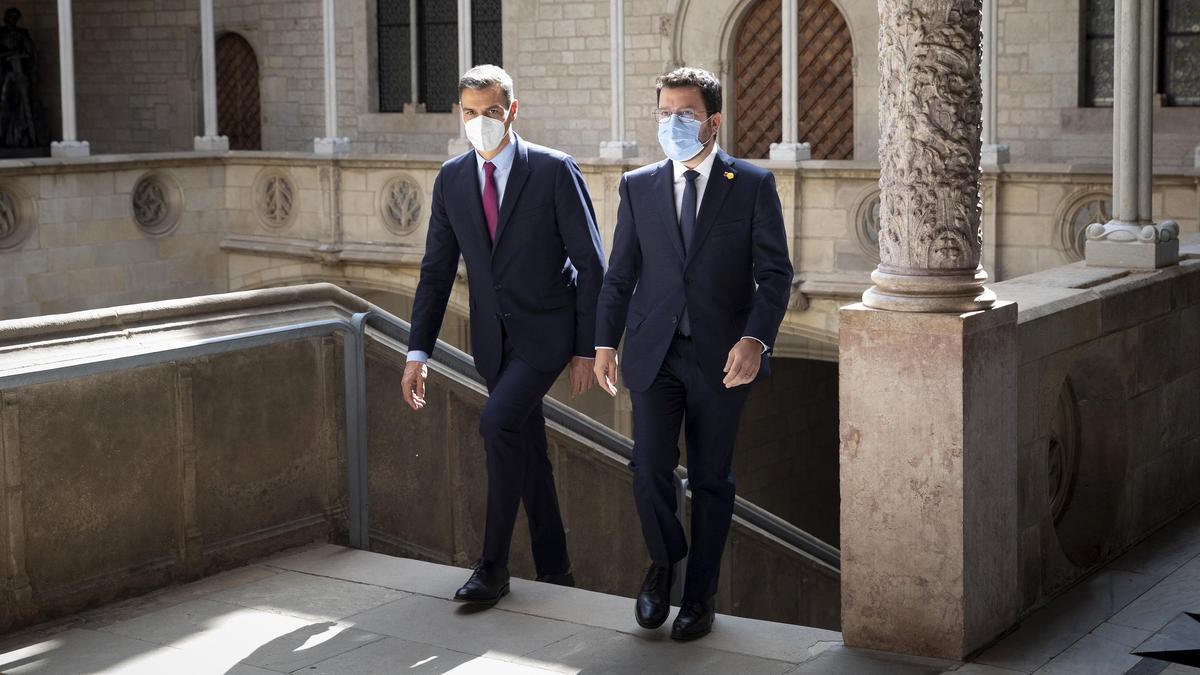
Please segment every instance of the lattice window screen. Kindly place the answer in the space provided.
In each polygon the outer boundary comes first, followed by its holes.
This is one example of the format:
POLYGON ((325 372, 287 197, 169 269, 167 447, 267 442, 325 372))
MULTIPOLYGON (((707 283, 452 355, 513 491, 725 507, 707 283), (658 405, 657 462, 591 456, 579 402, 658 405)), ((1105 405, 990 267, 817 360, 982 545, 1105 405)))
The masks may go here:
MULTIPOLYGON (((843 17, 831 0, 801 0, 798 9, 798 139, 811 144, 813 157, 824 159, 853 159, 853 52, 849 29, 843 17)), ((735 37, 734 56, 734 87, 732 115, 734 124, 735 155, 762 159, 768 155, 770 143, 781 141, 781 64, 780 21, 781 4, 779 0, 760 0, 747 10, 735 37)))
POLYGON ((228 137, 230 148, 234 150, 261 150, 261 111, 258 63, 252 47, 242 36, 232 33, 227 33, 219 38, 216 42, 218 133, 228 137))

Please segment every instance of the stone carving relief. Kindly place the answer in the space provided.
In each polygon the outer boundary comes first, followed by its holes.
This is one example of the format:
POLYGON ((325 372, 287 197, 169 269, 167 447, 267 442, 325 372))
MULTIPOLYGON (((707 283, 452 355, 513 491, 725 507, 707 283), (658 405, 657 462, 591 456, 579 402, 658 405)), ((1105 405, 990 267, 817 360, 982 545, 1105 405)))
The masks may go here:
POLYGON ((1078 471, 1079 445, 1080 441, 1078 405, 1070 377, 1064 380, 1058 398, 1052 432, 1049 439, 1047 449, 1048 495, 1051 514, 1054 522, 1059 522, 1069 501, 1078 471))
POLYGON ((881 19, 880 36, 881 215, 880 254, 884 265, 895 270, 976 270, 981 254, 979 183, 981 92, 980 78, 981 0, 878 0, 881 19))
POLYGON ((1085 253, 1086 231, 1092 223, 1105 223, 1112 219, 1113 204, 1111 194, 1102 189, 1091 189, 1074 195, 1064 202, 1065 206, 1059 212, 1058 222, 1059 232, 1059 245, 1071 260, 1076 261, 1083 260, 1085 253))
POLYGON ((260 173, 254 188, 256 212, 261 222, 270 229, 284 229, 290 225, 295 215, 298 194, 293 180, 288 172, 282 168, 267 168, 260 173))
POLYGON ((25 240, 32 228, 33 214, 32 201, 21 192, 12 186, 0 185, 0 250, 11 249, 17 247, 25 240))
POLYGON ((158 173, 148 173, 140 178, 135 184, 131 194, 132 215, 138 227, 149 234, 163 234, 171 230, 177 223, 182 207, 182 195, 178 184, 166 174, 158 173))
POLYGON ((864 254, 877 263, 880 259, 880 233, 881 223, 880 216, 881 208, 880 191, 872 190, 860 198, 852 214, 851 225, 859 245, 864 254))
POLYGON ((385 227, 394 234, 401 236, 409 235, 419 227, 422 213, 423 192, 415 180, 406 175, 399 175, 388 181, 381 190, 379 209, 385 227))

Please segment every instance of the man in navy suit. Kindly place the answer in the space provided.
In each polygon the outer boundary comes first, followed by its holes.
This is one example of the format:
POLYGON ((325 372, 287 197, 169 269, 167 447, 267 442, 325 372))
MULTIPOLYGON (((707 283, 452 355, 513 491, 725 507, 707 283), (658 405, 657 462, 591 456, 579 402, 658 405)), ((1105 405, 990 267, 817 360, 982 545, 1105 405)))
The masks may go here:
POLYGON ((597 311, 595 375, 601 386, 615 396, 617 379, 616 347, 625 334, 623 374, 632 397, 634 424, 633 468, 635 501, 652 562, 635 606, 636 621, 645 628, 657 628, 667 619, 674 564, 688 557, 682 605, 670 635, 679 641, 699 638, 711 631, 720 562, 732 518, 735 492, 731 466, 736 435, 749 384, 768 374, 767 358, 787 308, 793 274, 779 199, 771 172, 732 158, 716 146, 722 100, 720 81, 708 71, 683 67, 659 78, 657 118, 659 142, 669 159, 625 174, 619 184, 620 204, 612 252, 597 311), (677 518, 672 476, 679 459, 678 441, 682 424, 686 438, 688 478, 692 494, 691 549, 677 518))
POLYGON ((511 77, 496 65, 471 68, 459 81, 460 104, 467 136, 475 149, 445 162, 434 183, 427 243, 412 312, 410 349, 402 383, 405 400, 416 411, 425 405, 426 360, 434 349, 461 258, 465 261, 469 288, 471 341, 476 367, 488 384, 489 398, 481 414, 480 431, 485 444, 488 481, 485 538, 481 558, 469 580, 455 595, 457 601, 491 605, 509 592, 508 556, 519 505, 524 502, 539 581, 574 585, 547 446, 542 400, 568 362, 573 396, 591 388, 596 304, 604 272, 603 257, 592 204, 579 167, 569 155, 524 141, 511 130, 518 111, 511 77))

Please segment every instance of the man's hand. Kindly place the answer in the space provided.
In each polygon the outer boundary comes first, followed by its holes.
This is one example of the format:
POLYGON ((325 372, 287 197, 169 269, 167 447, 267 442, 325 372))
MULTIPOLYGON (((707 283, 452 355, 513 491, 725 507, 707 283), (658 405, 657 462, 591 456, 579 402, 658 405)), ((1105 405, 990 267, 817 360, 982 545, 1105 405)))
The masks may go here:
POLYGON ((576 356, 574 356, 570 364, 570 371, 569 376, 571 387, 571 396, 574 398, 590 390, 594 382, 592 375, 592 359, 576 356))
POLYGON ((402 388, 404 399, 414 410, 419 410, 425 406, 425 386, 428 373, 427 363, 417 361, 411 361, 406 364, 402 380, 402 388))
POLYGON ((753 382, 759 372, 763 350, 761 343, 751 338, 741 338, 730 351, 723 372, 727 373, 722 383, 727 388, 732 388, 753 382))
POLYGON ((601 348, 596 350, 596 356, 593 369, 596 381, 604 391, 614 398, 617 394, 618 371, 618 360, 614 349, 601 348))

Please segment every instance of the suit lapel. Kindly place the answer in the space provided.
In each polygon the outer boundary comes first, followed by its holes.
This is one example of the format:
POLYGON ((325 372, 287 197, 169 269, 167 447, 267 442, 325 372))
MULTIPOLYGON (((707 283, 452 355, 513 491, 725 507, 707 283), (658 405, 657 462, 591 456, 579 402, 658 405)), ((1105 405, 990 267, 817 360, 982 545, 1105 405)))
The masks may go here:
POLYGON ((465 197, 466 203, 462 205, 469 218, 466 227, 469 238, 485 251, 490 251, 492 245, 489 238, 486 220, 483 212, 482 199, 478 175, 478 168, 474 149, 460 164, 456 193, 465 197))
POLYGON ((675 206, 674 185, 674 178, 671 161, 669 159, 659 165, 654 175, 653 192, 653 199, 658 204, 662 223, 668 237, 675 248, 681 260, 686 259, 685 251, 675 206))
POLYGON ((505 187, 504 196, 501 206, 497 226, 496 240, 492 247, 493 257, 498 247, 522 190, 530 174, 530 169, 528 159, 527 148, 521 139, 513 132, 514 151, 513 162, 505 187))
POLYGON ((702 198, 696 223, 696 231, 692 246, 687 255, 687 262, 690 263, 695 257, 697 251, 703 246, 706 236, 711 229, 720 210, 733 184, 733 160, 723 152, 719 152, 715 158, 702 198))

